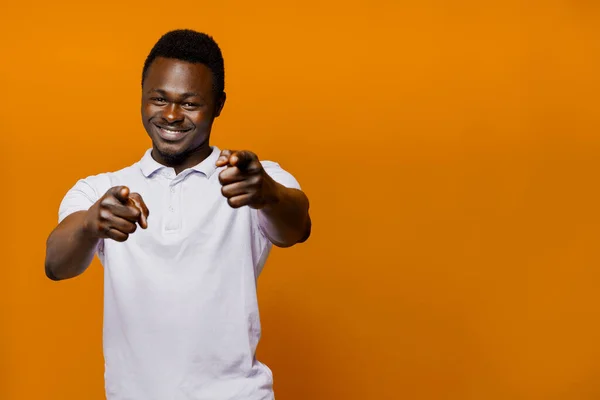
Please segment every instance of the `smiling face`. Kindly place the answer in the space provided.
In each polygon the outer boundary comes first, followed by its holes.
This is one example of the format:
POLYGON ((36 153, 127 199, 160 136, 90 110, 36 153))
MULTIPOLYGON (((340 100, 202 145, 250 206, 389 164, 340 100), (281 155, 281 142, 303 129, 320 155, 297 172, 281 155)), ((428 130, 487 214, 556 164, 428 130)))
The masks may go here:
POLYGON ((153 143, 152 157, 161 164, 175 168, 177 173, 198 164, 210 154, 209 140, 213 121, 220 113, 225 101, 225 94, 215 96, 212 71, 202 63, 192 63, 170 58, 157 57, 150 65, 142 87, 142 113, 143 125, 153 143))

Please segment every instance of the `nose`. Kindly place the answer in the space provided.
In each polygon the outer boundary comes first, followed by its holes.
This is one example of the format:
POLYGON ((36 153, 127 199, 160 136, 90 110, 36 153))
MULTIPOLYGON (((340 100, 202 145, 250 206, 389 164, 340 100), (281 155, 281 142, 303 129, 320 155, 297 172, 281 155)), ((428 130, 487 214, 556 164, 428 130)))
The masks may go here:
POLYGON ((179 107, 175 104, 172 103, 167 106, 163 108, 162 117, 165 121, 171 124, 178 122, 183 121, 184 118, 179 107))

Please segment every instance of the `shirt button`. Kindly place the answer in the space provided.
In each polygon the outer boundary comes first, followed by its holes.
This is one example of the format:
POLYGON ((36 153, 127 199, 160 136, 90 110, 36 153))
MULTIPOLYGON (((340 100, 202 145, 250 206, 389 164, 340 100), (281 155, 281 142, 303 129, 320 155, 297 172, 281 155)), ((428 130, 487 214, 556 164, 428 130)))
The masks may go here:
POLYGON ((173 212, 174 210, 175 209, 171 206, 169 206, 169 211, 173 212))
POLYGON ((170 190, 173 194, 175 192, 175 188, 173 187, 171 187, 170 190))

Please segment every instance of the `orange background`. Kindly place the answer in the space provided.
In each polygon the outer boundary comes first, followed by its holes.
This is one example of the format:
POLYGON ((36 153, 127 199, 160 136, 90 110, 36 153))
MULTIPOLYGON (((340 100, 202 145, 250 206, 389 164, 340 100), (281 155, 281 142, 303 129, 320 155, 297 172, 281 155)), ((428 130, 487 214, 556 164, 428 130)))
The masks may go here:
POLYGON ((298 178, 312 201, 313 236, 307 244, 274 252, 258 284, 264 333, 258 356, 274 370, 277 400, 336 399, 579 400, 600 398, 600 225, 598 177, 600 170, 600 7, 592 1, 525 2, 521 1, 312 1, 294 2, 96 2, 87 5, 37 1, 4 3, 0 7, 0 144, 2 189, 2 276, 0 292, 0 399, 103 399, 103 362, 101 349, 102 271, 97 261, 81 278, 55 284, 44 277, 45 239, 56 223, 59 201, 78 178, 118 169, 137 161, 150 144, 140 121, 140 77, 143 60, 158 37, 170 29, 185 27, 212 33, 225 54, 228 101, 212 132, 214 145, 254 150, 261 158, 276 160, 298 178))

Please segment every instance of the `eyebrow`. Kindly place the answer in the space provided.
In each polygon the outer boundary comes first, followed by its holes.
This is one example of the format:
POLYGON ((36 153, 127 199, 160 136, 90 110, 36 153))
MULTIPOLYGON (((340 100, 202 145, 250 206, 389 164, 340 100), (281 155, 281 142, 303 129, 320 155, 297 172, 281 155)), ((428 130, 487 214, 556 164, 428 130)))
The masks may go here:
MULTIPOLYGON (((180 98, 199 97, 203 97, 199 94, 194 92, 186 92, 178 96, 182 97, 180 98)), ((161 89, 152 89, 147 92, 148 93, 157 93, 161 95, 166 97, 167 96, 167 92, 161 89)))

